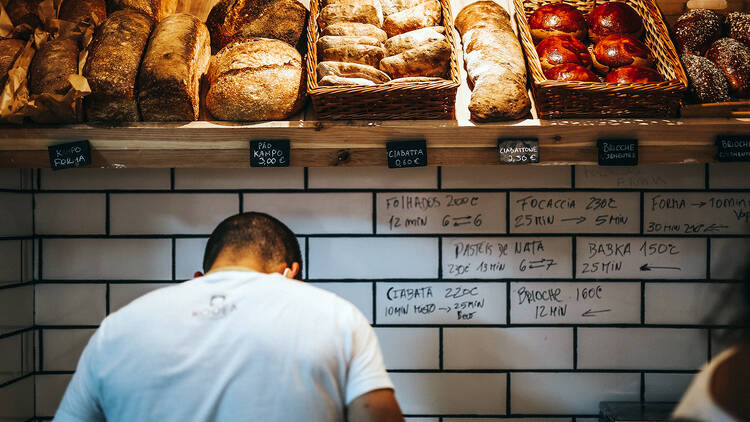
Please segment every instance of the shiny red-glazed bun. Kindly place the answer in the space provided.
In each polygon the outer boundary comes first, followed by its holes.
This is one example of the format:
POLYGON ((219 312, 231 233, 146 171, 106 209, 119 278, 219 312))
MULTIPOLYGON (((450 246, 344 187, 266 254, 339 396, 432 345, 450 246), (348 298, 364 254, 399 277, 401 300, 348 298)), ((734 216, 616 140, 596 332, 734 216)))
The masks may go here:
POLYGON ((569 35, 557 35, 545 39, 538 44, 536 48, 542 67, 544 71, 548 70, 556 66, 567 63, 574 63, 586 67, 590 67, 592 63, 591 55, 588 49, 581 41, 574 37, 569 35))
POLYGON ((542 6, 536 9, 529 18, 529 24, 532 37, 535 44, 548 37, 558 35, 570 35, 582 40, 586 37, 587 27, 586 21, 582 13, 574 7, 563 3, 551 3, 542 6))
POLYGON ((606 76, 606 83, 620 84, 643 83, 654 83, 663 82, 664 78, 655 70, 650 68, 638 66, 626 66, 615 69, 606 76))
POLYGON ((593 50, 593 65, 598 72, 604 75, 619 67, 631 65, 635 66, 652 67, 654 60, 649 50, 645 45, 635 38, 629 35, 618 34, 614 34, 603 38, 596 44, 593 50))
POLYGON ((569 63, 557 66, 545 71, 545 75, 548 79, 562 81, 600 82, 600 79, 589 69, 580 65, 572 63, 569 63))
POLYGON ((611 1, 613 2, 604 3, 594 8, 588 16, 588 36, 595 44, 608 35, 615 34, 627 34, 639 39, 643 32, 643 24, 641 18, 636 11, 626 4, 621 2, 611 1))

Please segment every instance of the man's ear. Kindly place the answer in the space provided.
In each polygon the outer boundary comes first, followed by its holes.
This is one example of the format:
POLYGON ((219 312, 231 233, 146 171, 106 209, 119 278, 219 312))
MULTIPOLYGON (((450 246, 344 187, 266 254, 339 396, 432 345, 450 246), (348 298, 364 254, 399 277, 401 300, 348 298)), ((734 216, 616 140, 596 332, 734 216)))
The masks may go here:
POLYGON ((202 272, 198 271, 197 270, 194 274, 194 278, 198 278, 204 276, 204 274, 202 272))
POLYGON ((290 279, 296 279, 296 277, 300 270, 300 266, 299 263, 295 262, 293 263, 292 263, 291 267, 286 267, 283 271, 283 276, 290 279))

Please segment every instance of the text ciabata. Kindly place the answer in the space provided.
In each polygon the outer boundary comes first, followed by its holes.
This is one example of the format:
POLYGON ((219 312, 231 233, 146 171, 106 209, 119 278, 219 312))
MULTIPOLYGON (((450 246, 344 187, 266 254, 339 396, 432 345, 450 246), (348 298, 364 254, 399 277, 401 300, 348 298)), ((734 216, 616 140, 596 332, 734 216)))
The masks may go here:
POLYGON ((531 138, 526 139, 500 139, 498 142, 498 150, 501 162, 509 164, 525 164, 538 163, 540 159, 538 140, 531 138))
POLYGON ((423 167, 428 165, 427 150, 426 141, 422 140, 417 140, 413 141, 394 141, 386 143, 388 167, 393 168, 423 167))

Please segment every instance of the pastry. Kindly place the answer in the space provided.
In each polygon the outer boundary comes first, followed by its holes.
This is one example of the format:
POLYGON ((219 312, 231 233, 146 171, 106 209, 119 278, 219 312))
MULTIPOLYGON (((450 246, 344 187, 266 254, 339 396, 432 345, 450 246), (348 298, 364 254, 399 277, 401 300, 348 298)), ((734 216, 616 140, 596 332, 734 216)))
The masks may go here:
POLYGON ((641 17, 633 8, 623 2, 615 1, 610 1, 595 7, 588 16, 588 34, 591 41, 595 43, 599 42, 602 38, 612 34, 627 34, 639 39, 642 34, 644 29, 641 17))
POLYGON ((681 56, 689 83, 689 90, 694 101, 701 103, 710 103, 730 101, 729 86, 726 78, 719 68, 712 62, 704 57, 688 54, 681 56))
POLYGON ((679 54, 686 54, 703 55, 715 40, 721 37, 722 29, 722 21, 718 14, 711 10, 705 9, 693 9, 680 16, 672 29, 675 46, 679 54))
POLYGON ((570 5, 563 3, 549 3, 538 8, 533 12, 529 18, 528 22, 533 40, 536 43, 548 37, 558 35, 569 35, 582 40, 586 37, 587 26, 586 21, 582 13, 576 8, 570 5))
POLYGON ((599 78, 589 69, 573 62, 556 66, 545 71, 545 75, 549 80, 568 81, 593 82, 601 82, 599 78))
POLYGON ((650 68, 638 66, 623 66, 614 70, 607 75, 605 80, 607 83, 620 84, 647 83, 654 83, 663 82, 664 78, 655 70, 650 68))
POLYGON ((574 63, 586 67, 590 67, 592 63, 591 54, 587 48, 579 39, 569 35, 557 35, 546 38, 536 45, 536 49, 543 71, 548 70, 556 66, 567 63, 574 63))
POLYGON ((648 48, 641 42, 629 35, 619 34, 614 34, 603 38, 594 46, 592 54, 594 67, 599 73, 604 75, 616 68, 629 65, 648 67, 653 66, 654 60, 648 48))
POLYGON ((713 43, 707 52, 706 57, 714 63, 725 76, 729 84, 730 90, 730 94, 735 97, 744 98, 750 96, 750 48, 738 41, 731 38, 721 38, 713 43))

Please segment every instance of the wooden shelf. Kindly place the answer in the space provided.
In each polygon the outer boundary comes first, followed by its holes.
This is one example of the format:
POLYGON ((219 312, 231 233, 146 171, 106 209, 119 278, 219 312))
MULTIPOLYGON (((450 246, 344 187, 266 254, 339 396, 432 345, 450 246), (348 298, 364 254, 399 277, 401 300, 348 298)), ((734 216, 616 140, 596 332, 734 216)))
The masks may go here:
POLYGON ((138 123, 119 126, 76 125, 53 127, 0 127, 0 167, 20 167, 31 168, 50 167, 46 147, 63 142, 88 139, 92 144, 93 167, 130 168, 249 167, 249 141, 255 139, 289 139, 291 143, 291 166, 386 166, 385 141, 423 139, 427 140, 429 164, 442 166, 501 165, 496 147, 499 137, 538 137, 540 144, 541 165, 596 164, 596 141, 601 138, 638 138, 640 146, 640 163, 695 163, 712 162, 716 153, 715 140, 718 134, 750 134, 750 118, 714 119, 610 119, 544 120, 530 119, 507 123, 475 124, 466 120, 450 121, 309 121, 305 119, 244 124, 227 122, 155 123, 138 123))

